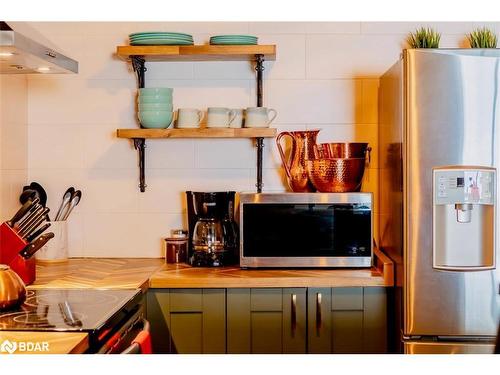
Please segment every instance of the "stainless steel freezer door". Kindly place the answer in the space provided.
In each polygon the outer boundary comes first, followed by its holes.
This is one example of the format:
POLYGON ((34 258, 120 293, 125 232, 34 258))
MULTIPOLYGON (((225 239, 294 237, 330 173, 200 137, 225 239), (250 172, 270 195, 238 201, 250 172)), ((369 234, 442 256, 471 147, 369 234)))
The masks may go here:
POLYGON ((404 353, 407 354, 494 354, 495 345, 490 343, 464 342, 432 342, 410 341, 404 342, 404 353))
MULTIPOLYGON (((406 50, 405 55, 405 82, 404 169, 404 260, 405 285, 404 292, 404 336, 496 336, 499 313, 499 269, 484 271, 446 271, 433 268, 432 168, 453 165, 472 165, 498 168, 500 152, 499 131, 500 102, 499 93, 500 74, 499 51, 469 50, 406 50), (487 53, 493 56, 480 56, 487 53)), ((495 249, 497 259, 499 259, 497 242, 495 249)), ((496 239, 499 233, 497 225, 496 239)))

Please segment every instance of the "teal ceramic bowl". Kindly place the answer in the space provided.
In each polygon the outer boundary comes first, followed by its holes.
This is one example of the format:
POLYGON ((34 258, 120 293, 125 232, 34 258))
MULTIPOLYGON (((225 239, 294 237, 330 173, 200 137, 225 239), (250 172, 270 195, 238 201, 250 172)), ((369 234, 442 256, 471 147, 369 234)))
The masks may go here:
POLYGON ((167 103, 139 103, 138 106, 139 111, 165 111, 172 112, 173 110, 173 106, 171 102, 167 103))
POLYGON ((172 96, 173 92, 173 88, 141 88, 137 91, 139 92, 139 96, 150 96, 154 95, 167 96, 172 96))
POLYGON ((139 104, 146 103, 155 103, 168 104, 172 104, 172 96, 162 95, 151 95, 143 96, 139 95, 137 99, 139 104))
POLYGON ((173 116, 173 112, 167 111, 138 111, 138 118, 141 124, 145 128, 152 128, 161 129, 168 128, 172 122, 173 116))

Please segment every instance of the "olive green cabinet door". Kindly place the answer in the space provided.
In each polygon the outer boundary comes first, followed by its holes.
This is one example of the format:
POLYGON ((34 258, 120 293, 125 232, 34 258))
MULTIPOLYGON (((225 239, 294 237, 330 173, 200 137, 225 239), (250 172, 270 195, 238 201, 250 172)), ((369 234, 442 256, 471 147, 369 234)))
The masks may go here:
POLYGON ((306 288, 255 288, 253 289, 227 289, 227 347, 228 353, 263 353, 267 354, 276 353, 306 353, 306 288))
POLYGON ((155 352, 164 353, 197 354, 206 353, 226 353, 226 347, 225 342, 226 338, 225 293, 225 289, 166 289, 164 290, 156 290, 148 292, 148 317, 150 321, 152 330, 153 348, 155 352))
POLYGON ((382 287, 348 287, 344 288, 308 288, 308 353, 385 353, 387 349, 387 333, 386 290, 382 287))
POLYGON ((308 340, 308 353, 313 353, 317 354, 326 353, 332 353, 332 329, 331 292, 331 288, 308 288, 307 292, 308 340))

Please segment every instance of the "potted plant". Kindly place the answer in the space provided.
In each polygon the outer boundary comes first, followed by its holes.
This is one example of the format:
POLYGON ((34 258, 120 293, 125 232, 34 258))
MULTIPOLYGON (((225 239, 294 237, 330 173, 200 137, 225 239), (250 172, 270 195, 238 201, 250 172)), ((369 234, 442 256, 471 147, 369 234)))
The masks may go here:
POLYGON ((497 48, 497 35, 490 29, 485 27, 483 28, 479 28, 466 35, 469 42, 471 48, 497 48))
POLYGON ((410 33, 407 39, 407 43, 409 44, 410 48, 439 48, 439 45, 441 34, 430 28, 421 27, 414 32, 410 33))

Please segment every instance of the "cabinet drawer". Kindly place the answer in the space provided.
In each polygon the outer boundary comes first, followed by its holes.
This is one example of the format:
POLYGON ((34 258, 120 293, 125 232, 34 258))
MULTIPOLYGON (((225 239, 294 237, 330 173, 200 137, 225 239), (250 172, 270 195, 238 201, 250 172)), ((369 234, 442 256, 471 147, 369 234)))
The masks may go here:
POLYGON ((170 289, 170 312, 201 312, 203 307, 202 298, 202 289, 170 289))
POLYGON ((332 288, 332 311, 349 310, 363 310, 363 287, 350 287, 348 288, 332 288))
POLYGON ((250 303, 251 311, 282 311, 282 289, 278 288, 258 288, 256 289, 251 289, 250 303))

